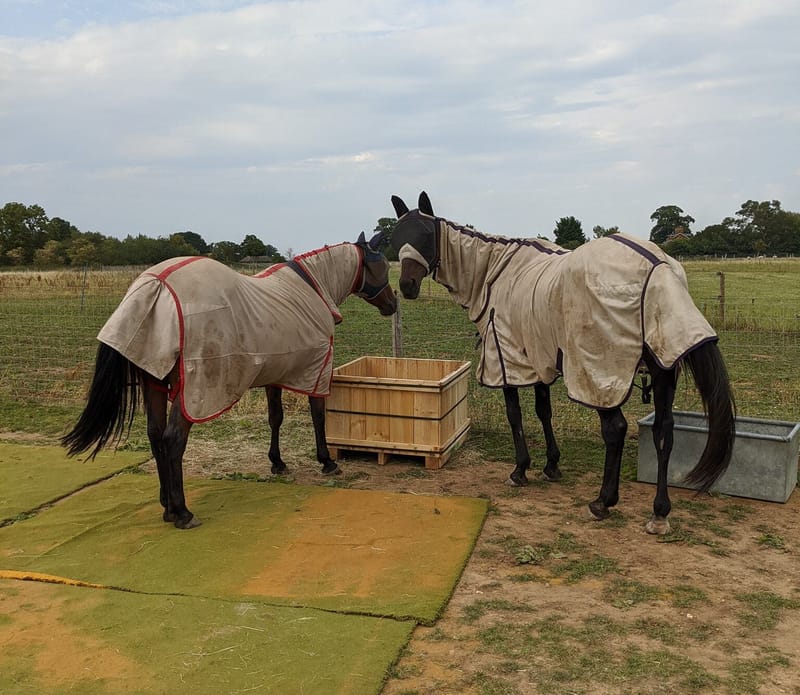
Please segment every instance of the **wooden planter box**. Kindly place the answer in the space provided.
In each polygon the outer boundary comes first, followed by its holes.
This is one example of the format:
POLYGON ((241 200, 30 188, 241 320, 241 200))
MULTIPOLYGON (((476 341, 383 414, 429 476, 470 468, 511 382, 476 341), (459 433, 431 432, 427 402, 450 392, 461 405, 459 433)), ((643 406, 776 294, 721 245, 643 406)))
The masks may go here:
POLYGON ((384 464, 391 454, 424 456, 426 468, 439 469, 467 436, 470 423, 467 399, 470 362, 447 360, 392 358, 365 356, 334 369, 330 396, 326 400, 326 434, 331 456, 337 458, 340 450, 377 452, 379 463, 384 464))
MULTIPOLYGON (((710 490, 723 494, 785 503, 796 486, 798 471, 798 452, 800 448, 800 423, 736 417, 736 435, 730 465, 710 490)), ((703 413, 674 411, 674 441, 668 473, 668 485, 690 487, 683 482, 684 477, 698 462, 705 446, 708 430, 707 421, 703 413)), ((637 480, 654 484, 657 480, 657 460, 652 435, 654 417, 653 413, 639 421, 639 446, 637 480)))

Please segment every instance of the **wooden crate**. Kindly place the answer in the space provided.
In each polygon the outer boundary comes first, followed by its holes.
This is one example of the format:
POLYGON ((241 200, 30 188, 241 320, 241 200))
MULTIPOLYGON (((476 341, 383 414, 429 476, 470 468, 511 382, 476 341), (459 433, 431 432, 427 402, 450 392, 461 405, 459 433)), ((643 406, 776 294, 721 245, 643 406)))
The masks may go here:
POLYGON ((426 468, 440 468, 466 437, 470 423, 467 399, 470 362, 447 360, 392 358, 365 356, 334 369, 330 396, 326 400, 326 434, 331 456, 337 458, 340 450, 377 452, 379 463, 384 463, 391 454, 424 456, 426 468))

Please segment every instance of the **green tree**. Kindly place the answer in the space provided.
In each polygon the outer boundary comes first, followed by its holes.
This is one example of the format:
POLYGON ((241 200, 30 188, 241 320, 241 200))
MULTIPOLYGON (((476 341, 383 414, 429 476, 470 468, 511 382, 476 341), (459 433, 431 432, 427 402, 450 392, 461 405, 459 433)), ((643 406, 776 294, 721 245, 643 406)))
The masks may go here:
POLYGON ((696 235, 692 236, 692 250, 695 255, 725 255, 734 252, 735 241, 732 229, 733 218, 727 217, 722 222, 708 226, 696 235))
POLYGON ((670 255, 677 258, 697 255, 695 248, 695 242, 697 236, 692 237, 682 237, 666 242, 662 247, 665 252, 670 255))
POLYGON ((35 251, 33 261, 37 266, 48 267, 64 265, 66 260, 63 244, 57 240, 51 239, 45 243, 43 247, 35 251))
POLYGON ((782 210, 780 201, 775 200, 758 202, 753 200, 749 200, 742 204, 731 225, 742 253, 759 255, 770 254, 797 253, 800 248, 800 228, 797 223, 797 214, 782 210))
POLYGON ((184 242, 193 249, 196 255, 204 255, 208 254, 210 247, 200 235, 191 231, 183 231, 171 235, 170 240, 176 242, 184 242))
POLYGON ((75 266, 82 266, 97 263, 99 255, 97 246, 88 235, 82 234, 73 238, 67 250, 67 257, 71 264, 75 266))
MULTIPOLYGON (((382 217, 378 219, 377 223, 373 231, 374 233, 385 232, 387 233, 387 240, 391 240, 391 236, 397 224, 397 219, 395 218, 382 217)), ((398 252, 388 244, 382 249, 387 260, 394 261, 398 261, 398 252)))
POLYGON ((125 246, 123 241, 115 237, 106 237, 98 244, 98 252, 99 256, 98 261, 100 264, 114 266, 131 264, 137 266, 137 262, 128 257, 125 246))
POLYGON ((255 257, 266 256, 267 252, 266 245, 254 235, 249 234, 244 237, 242 242, 239 246, 241 257, 250 256, 255 257))
POLYGON ((45 230, 48 239, 61 242, 69 240, 73 234, 80 232, 77 228, 69 222, 59 217, 53 217, 46 225, 45 230))
POLYGON ((12 265, 24 265, 26 261, 26 250, 22 247, 15 247, 8 250, 5 255, 8 262, 12 265))
POLYGON ((682 232, 691 236, 691 225, 696 220, 690 216, 685 214, 681 208, 675 205, 666 205, 658 208, 651 214, 650 219, 655 222, 651 230, 650 241, 659 244, 664 244, 668 238, 678 232, 682 232))
POLYGON ((16 264, 27 264, 32 262, 35 250, 42 247, 48 239, 47 231, 48 219, 43 208, 37 205, 28 206, 17 202, 9 202, 0 211, 0 265, 4 262, 12 262, 16 264))
POLYGON ((229 241, 221 241, 213 244, 211 248, 210 257, 223 263, 229 264, 237 262, 243 256, 239 244, 229 241))
POLYGON ((559 218, 554 231, 555 243, 567 249, 574 249, 587 241, 582 229, 581 222, 573 216, 559 218))

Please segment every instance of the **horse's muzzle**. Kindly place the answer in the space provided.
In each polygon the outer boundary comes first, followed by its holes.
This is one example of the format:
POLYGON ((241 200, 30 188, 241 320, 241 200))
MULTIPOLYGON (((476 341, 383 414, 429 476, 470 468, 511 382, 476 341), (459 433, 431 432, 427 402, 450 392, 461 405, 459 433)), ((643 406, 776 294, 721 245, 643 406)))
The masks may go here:
POLYGON ((399 282, 399 286, 402 294, 405 299, 416 299, 419 295, 421 288, 422 281, 429 271, 427 266, 423 266, 419 261, 409 257, 401 259, 401 270, 399 282))
POLYGON ((402 294, 405 299, 416 299, 419 294, 421 285, 420 281, 414 278, 406 278, 400 280, 399 285, 402 294))
POLYGON ((398 303, 397 296, 388 284, 377 294, 372 298, 365 300, 369 303, 378 308, 381 315, 386 316, 392 315, 397 311, 398 303))

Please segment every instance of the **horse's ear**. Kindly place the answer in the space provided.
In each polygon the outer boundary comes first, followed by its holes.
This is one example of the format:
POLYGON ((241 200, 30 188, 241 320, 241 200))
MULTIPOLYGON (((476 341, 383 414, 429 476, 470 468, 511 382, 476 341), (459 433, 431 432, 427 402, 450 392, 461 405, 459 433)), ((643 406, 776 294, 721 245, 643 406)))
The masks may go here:
POLYGON ((418 207, 421 212, 430 216, 434 216, 434 214, 431 202, 426 192, 422 191, 419 196, 418 207))
POLYGON ((362 231, 359 236, 356 242, 356 244, 361 245, 368 243, 366 242, 365 233, 362 231))
POLYGON ((395 195, 391 196, 391 201, 395 210, 398 219, 408 212, 409 212, 409 209, 401 198, 395 195))
POLYGON ((376 251, 380 251, 382 246, 386 245, 387 239, 387 235, 385 230, 377 233, 369 240, 368 245, 370 248, 376 251))

